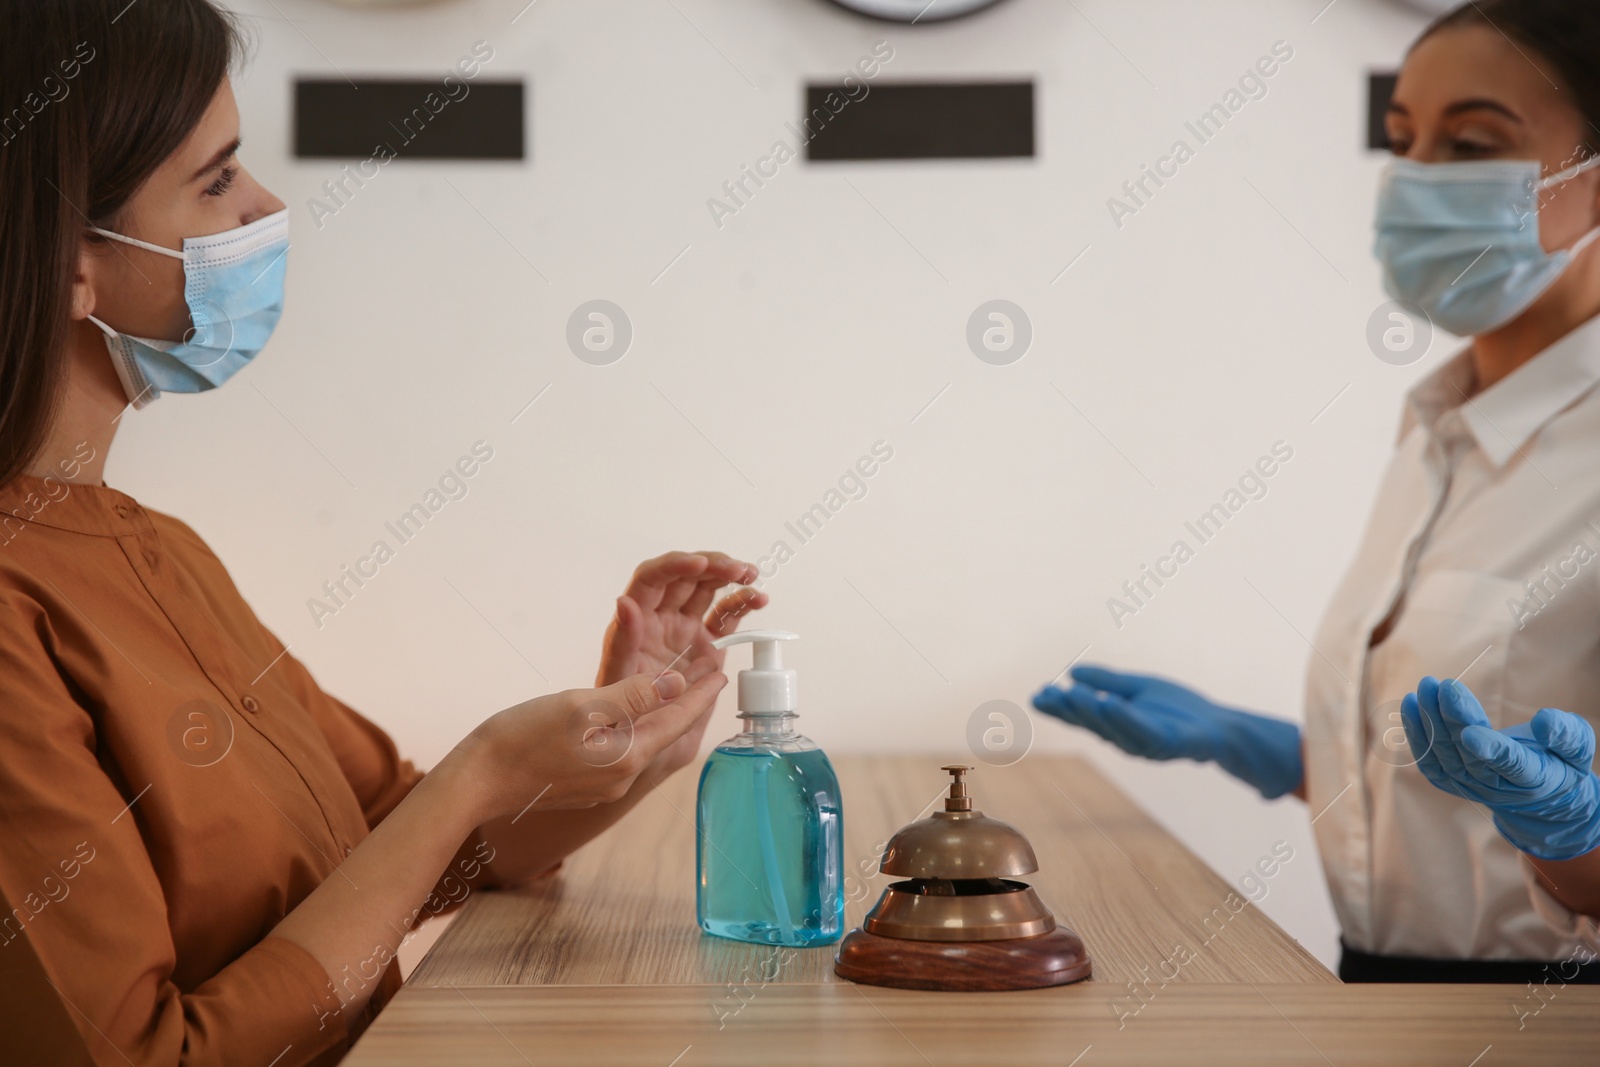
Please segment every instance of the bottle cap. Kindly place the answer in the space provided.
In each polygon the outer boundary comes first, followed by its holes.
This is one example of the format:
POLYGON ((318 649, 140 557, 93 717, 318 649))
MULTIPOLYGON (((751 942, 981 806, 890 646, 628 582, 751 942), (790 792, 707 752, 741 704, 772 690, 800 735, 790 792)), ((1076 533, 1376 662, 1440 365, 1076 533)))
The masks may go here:
POLYGON ((798 639, 799 634, 778 630, 752 630, 738 632, 713 641, 713 648, 724 649, 736 644, 748 643, 753 646, 753 668, 738 672, 738 706, 741 712, 751 714, 776 714, 795 713, 797 706, 797 672, 782 667, 779 642, 798 639))

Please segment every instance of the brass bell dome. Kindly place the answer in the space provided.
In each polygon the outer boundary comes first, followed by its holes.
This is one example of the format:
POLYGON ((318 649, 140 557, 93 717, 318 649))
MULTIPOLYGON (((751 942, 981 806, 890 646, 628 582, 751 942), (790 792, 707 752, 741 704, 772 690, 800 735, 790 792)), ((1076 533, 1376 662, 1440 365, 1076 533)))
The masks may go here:
POLYGON ((1015 877, 1036 872, 1039 868, 1036 856, 1025 836, 1013 826, 974 810, 963 776, 971 767, 948 765, 942 768, 954 776, 943 810, 905 826, 890 838, 879 866, 882 873, 907 878, 934 879, 982 879, 1015 877))

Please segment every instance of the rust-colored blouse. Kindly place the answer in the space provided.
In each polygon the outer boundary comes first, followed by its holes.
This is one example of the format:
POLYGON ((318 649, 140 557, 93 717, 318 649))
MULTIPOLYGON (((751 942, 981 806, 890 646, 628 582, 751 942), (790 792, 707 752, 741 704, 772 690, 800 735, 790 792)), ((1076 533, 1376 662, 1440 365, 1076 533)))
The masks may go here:
MULTIPOLYGON (((344 985, 378 984, 368 1010, 341 1014, 330 976, 304 948, 269 934, 278 921, 314 889, 423 776, 380 728, 320 689, 311 675, 258 620, 215 555, 190 527, 111 488, 26 476, 0 489, 0 895, 12 908, 0 918, 0 953, 27 937, 97 1064, 255 1064, 279 1066, 334 1063, 399 985, 398 964, 336 976, 344 985)), ((473 835, 428 900, 428 914, 442 913, 483 880, 481 839, 473 835)))

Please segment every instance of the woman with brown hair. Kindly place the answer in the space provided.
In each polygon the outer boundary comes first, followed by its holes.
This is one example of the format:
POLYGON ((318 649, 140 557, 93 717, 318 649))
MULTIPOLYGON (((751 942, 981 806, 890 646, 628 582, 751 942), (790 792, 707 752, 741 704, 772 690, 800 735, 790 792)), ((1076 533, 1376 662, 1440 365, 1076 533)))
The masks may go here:
POLYGON ((714 552, 665 554, 638 567, 605 636, 596 688, 533 698, 488 717, 424 776, 379 728, 325 691, 257 618, 196 532, 103 483, 103 467, 121 414, 165 394, 218 387, 263 346, 281 310, 287 241, 285 208, 239 162, 239 124, 228 75, 241 50, 234 21, 207 0, 7 0, 0 10, 0 125, 0 869, 0 955, 24 938, 97 1062, 147 1064, 333 1063, 399 984, 394 950, 419 917, 448 910, 475 888, 515 883, 551 870, 694 757, 724 676, 711 642, 764 602, 753 566, 714 552))

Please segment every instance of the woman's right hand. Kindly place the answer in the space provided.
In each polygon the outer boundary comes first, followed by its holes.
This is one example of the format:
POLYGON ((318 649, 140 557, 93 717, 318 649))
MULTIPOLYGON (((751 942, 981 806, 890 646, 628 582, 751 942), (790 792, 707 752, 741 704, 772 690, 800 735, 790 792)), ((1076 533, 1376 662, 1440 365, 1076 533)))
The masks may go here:
POLYGON ((727 676, 713 669, 689 685, 678 671, 639 673, 602 688, 569 690, 529 700, 495 714, 474 729, 452 755, 461 754, 471 771, 465 777, 478 791, 484 821, 519 812, 536 803, 541 809, 590 807, 620 800, 656 757, 697 726, 727 682, 727 676))
POLYGON ((1218 705, 1183 685, 1160 678, 1085 665, 1072 668, 1073 685, 1067 690, 1048 685, 1033 697, 1034 708, 1069 723, 1087 728, 1131 754, 1157 760, 1184 758, 1214 762, 1270 799, 1296 789, 1303 777, 1300 730, 1295 724, 1218 705))

